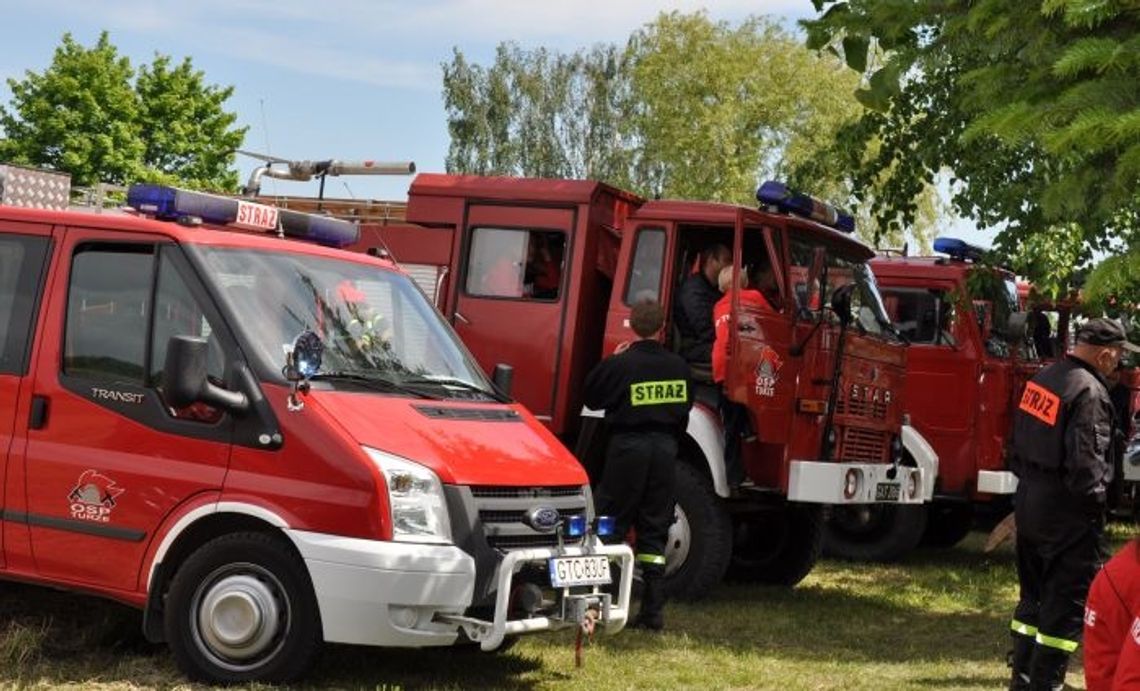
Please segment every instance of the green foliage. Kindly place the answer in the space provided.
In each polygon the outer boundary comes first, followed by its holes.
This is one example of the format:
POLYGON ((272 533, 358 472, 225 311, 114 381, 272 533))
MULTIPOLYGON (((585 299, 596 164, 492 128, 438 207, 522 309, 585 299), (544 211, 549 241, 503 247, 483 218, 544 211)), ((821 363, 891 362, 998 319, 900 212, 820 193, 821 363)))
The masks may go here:
MULTIPOLYGON (((753 204, 756 185, 764 179, 783 179, 816 196, 850 207, 855 181, 843 165, 818 154, 832 146, 836 132, 857 122, 863 108, 852 95, 860 80, 843 66, 867 61, 867 44, 856 37, 844 44, 846 55, 819 53, 800 47, 797 38, 766 18, 753 17, 736 24, 713 21, 704 13, 684 14, 665 13, 633 34, 624 48, 606 44, 564 56, 542 48, 525 50, 510 42, 500 45, 491 66, 472 65, 457 48, 443 68, 443 90, 451 142, 446 166, 452 172, 598 179, 649 197, 677 197, 753 204)), ((941 210, 933 187, 921 185, 911 200, 915 233, 925 246, 941 210)), ((859 213, 859 231, 867 241, 902 245, 903 224, 879 225, 868 213, 859 213)))
MULTIPOLYGON (((882 50, 887 59, 862 71, 866 104, 874 109, 841 133, 835 151, 858 168, 855 177, 860 183, 882 180, 871 202, 881 220, 912 217, 914 193, 945 169, 955 177, 954 210, 985 225, 1003 225, 997 242, 1007 258, 1015 258, 1027 239, 1063 228, 1066 238, 1103 250, 1132 231, 1138 220, 1137 184, 1140 180, 1140 17, 1127 4, 1111 0, 1050 0, 1040 3, 993 0, 924 0, 902 3, 892 0, 820 0, 817 7, 828 10, 819 19, 805 22, 810 46, 870 46, 868 51, 882 50), (873 140, 882 143, 877 156, 868 160, 856 156, 873 140)), ((1046 273, 1032 276, 1036 282, 1062 282, 1055 269, 1072 267, 1038 260, 1026 264, 1046 273)), ((861 195, 871 187, 855 184, 861 195)))
POLYGON ((1115 315, 1119 310, 1126 309, 1135 317, 1135 311, 1140 302, 1140 248, 1133 248, 1130 252, 1108 257, 1099 263, 1089 274, 1084 284, 1081 295, 1083 303, 1089 306, 1091 313, 1102 312, 1115 315))
POLYGON ((52 168, 70 173, 74 185, 82 186, 105 182, 123 184, 144 180, 175 182, 195 187, 231 190, 237 186, 237 172, 232 169, 234 150, 241 145, 246 129, 233 127, 237 117, 223 109, 233 90, 205 84, 203 73, 193 69, 189 57, 173 68, 168 56, 157 55, 152 64, 141 66, 137 74, 126 57, 120 57, 105 31, 93 47, 84 47, 65 34, 50 66, 41 73, 27 71, 23 80, 8 79, 13 96, 9 107, 0 106, 0 161, 52 168))

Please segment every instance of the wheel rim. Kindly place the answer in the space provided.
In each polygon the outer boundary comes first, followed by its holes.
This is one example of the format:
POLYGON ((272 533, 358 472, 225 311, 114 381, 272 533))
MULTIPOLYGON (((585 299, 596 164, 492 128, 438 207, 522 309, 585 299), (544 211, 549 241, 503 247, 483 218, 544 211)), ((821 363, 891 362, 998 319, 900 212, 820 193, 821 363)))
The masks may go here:
POLYGON ((666 566, 665 573, 666 577, 673 575, 682 568, 688 557, 692 542, 691 528, 685 512, 678 503, 674 511, 674 520, 668 531, 666 547, 666 566))
POLYGON ((291 624, 291 611, 285 588, 273 574, 258 564, 227 564, 209 575, 196 590, 191 608, 191 625, 194 643, 213 663, 226 670, 238 672, 256 668, 275 655, 283 645, 291 624))

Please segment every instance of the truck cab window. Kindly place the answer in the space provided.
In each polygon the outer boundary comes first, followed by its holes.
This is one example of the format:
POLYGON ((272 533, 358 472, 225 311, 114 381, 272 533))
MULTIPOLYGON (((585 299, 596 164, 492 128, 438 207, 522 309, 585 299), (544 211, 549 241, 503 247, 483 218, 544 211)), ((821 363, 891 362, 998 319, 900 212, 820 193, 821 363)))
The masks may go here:
POLYGON ((892 322, 901 334, 914 344, 953 346, 957 343, 954 334, 954 311, 952 301, 948 300, 945 291, 916 288, 887 288, 882 290, 884 303, 892 322))
POLYGON ((554 301, 559 300, 565 261, 566 236, 563 232, 520 229, 490 228, 475 228, 473 232, 466 273, 465 291, 472 296, 531 300, 554 301))
POLYGON ((154 245, 92 245, 78 248, 72 260, 68 298, 63 370, 66 374, 88 378, 104 379, 140 385, 144 383, 146 343, 155 258, 154 245))
POLYGON ((665 248, 665 231, 659 228, 639 229, 630 270, 630 275, 624 299, 625 304, 631 305, 643 300, 659 300, 665 248))

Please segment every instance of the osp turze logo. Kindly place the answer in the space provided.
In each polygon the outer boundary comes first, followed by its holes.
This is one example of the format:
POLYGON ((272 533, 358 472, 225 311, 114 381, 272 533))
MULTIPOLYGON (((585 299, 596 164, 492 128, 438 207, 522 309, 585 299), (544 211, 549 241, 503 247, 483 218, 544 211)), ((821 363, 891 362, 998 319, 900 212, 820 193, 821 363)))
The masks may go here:
POLYGON ((117 486, 111 478, 89 469, 83 472, 68 497, 71 516, 75 519, 96 522, 108 522, 113 509, 116 505, 116 500, 125 490, 117 486))
POLYGON ((755 396, 774 397, 776 385, 778 381, 778 373, 784 363, 778 353, 768 345, 764 345, 761 349, 755 371, 755 396))

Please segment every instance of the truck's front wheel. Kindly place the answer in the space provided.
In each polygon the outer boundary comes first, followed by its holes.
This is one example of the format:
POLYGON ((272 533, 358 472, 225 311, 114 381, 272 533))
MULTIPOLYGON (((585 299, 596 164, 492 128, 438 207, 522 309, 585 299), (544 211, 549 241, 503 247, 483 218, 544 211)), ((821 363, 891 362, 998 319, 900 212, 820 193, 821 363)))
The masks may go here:
POLYGON ((726 509, 705 476, 684 461, 677 466, 675 519, 669 530, 666 546, 666 568, 664 587, 670 596, 685 599, 696 599, 705 595, 724 578, 731 554, 731 525, 726 509))
POLYGON ((250 532, 220 536, 200 547, 178 569, 170 586, 165 605, 165 634, 178 665, 188 677, 216 684, 291 681, 305 674, 319 649, 321 628, 319 613, 305 566, 280 539, 262 533, 250 532))
POLYGON ((811 571, 821 554, 823 513, 821 504, 787 503, 780 507, 741 514, 735 519, 734 542, 730 576, 739 580, 787 586, 795 586, 811 571))
POLYGON ((824 552, 830 556, 857 561, 893 561, 907 554, 919 544, 926 526, 927 510, 925 505, 862 504, 858 505, 831 505, 824 532, 824 552))

